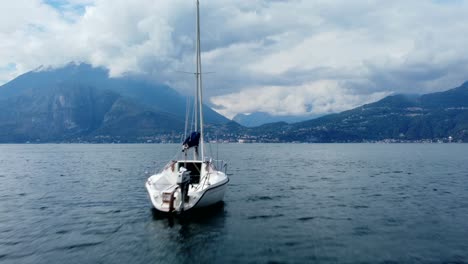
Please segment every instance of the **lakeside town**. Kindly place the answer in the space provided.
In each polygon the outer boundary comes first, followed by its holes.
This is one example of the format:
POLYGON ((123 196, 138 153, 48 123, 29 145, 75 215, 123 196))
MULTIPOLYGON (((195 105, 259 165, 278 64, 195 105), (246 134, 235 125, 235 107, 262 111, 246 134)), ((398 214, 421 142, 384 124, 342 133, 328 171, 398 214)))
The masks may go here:
MULTIPOLYGON (((451 136, 441 138, 412 140, 398 139, 388 138, 390 139, 376 140, 336 140, 324 142, 316 141, 311 141, 285 140, 277 137, 259 136, 246 135, 224 134, 215 138, 208 136, 206 141, 210 143, 231 144, 244 144, 267 143, 377 143, 384 144, 407 143, 421 143, 425 144, 434 143, 467 143, 460 139, 455 139, 451 136)), ((148 144, 177 144, 183 142, 184 135, 174 133, 172 134, 165 134, 152 136, 140 137, 133 139, 100 135, 92 138, 79 138, 71 140, 66 140, 52 143, 80 143, 84 144, 88 143, 103 144, 123 144, 127 143, 148 144)), ((24 143, 43 143, 39 140, 35 141, 28 141, 24 143)))

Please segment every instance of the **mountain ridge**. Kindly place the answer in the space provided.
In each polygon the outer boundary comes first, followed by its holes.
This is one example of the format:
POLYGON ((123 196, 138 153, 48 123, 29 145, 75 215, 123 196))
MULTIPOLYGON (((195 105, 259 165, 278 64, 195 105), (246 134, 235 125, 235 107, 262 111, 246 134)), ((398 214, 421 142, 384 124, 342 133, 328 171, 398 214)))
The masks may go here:
MULTIPOLYGON (((84 64, 71 64, 63 68, 32 71, 25 74, 0 87, 0 142, 180 142, 184 130, 186 98, 167 86, 131 77, 117 78, 109 78, 107 70, 84 64)), ((399 94, 388 96, 376 102, 364 105, 345 111, 291 124, 284 122, 269 123, 254 127, 245 127, 220 115, 205 105, 206 134, 207 140, 254 142, 377 142, 468 141, 468 81, 460 86, 446 91, 421 95, 399 94)))
POLYGON ((410 95, 400 94, 388 96, 376 102, 364 105, 350 110, 303 122, 293 124, 292 129, 307 131, 311 141, 317 140, 327 142, 339 142, 354 141, 358 142, 369 141, 379 141, 389 139, 400 141, 414 141, 428 139, 446 139, 450 137, 463 141, 468 141, 468 83, 466 82, 460 86, 446 91, 420 95, 410 95))
POLYGON ((295 123, 319 117, 321 115, 310 115, 312 114, 304 115, 291 115, 277 116, 264 112, 255 112, 248 114, 237 114, 232 120, 244 126, 249 127, 253 127, 260 126, 265 124, 278 122, 295 123))
MULTIPOLYGON (((95 140, 130 142, 138 141, 138 138, 150 137, 156 134, 162 134, 179 133, 184 127, 186 98, 167 86, 154 84, 144 80, 133 78, 109 78, 107 70, 100 68, 95 68, 87 64, 70 64, 62 68, 30 71, 1 86, 0 87, 0 142, 28 142, 97 141, 95 140)), ((226 124, 230 121, 205 105, 205 119, 208 124, 226 124)))

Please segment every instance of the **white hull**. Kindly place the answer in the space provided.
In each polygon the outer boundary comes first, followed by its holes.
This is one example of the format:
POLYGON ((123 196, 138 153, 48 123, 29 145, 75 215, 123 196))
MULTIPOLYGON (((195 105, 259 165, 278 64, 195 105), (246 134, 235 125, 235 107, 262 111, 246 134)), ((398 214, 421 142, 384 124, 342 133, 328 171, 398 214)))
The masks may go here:
MULTIPOLYGON (((199 183, 190 185, 187 192, 188 198, 182 205, 181 193, 178 186, 175 182, 177 177, 177 170, 167 167, 160 173, 150 176, 145 185, 154 208, 159 211, 164 212, 176 212, 187 211, 193 209, 211 206, 222 201, 229 181, 228 177, 223 172, 215 170, 212 166, 206 166, 204 163, 200 175, 199 183), (173 196, 173 200, 167 198, 171 193, 173 196), (204 170, 208 167, 208 171, 204 170)), ((178 163, 182 166, 183 162, 178 163)))
POLYGON ((202 197, 198 202, 193 208, 201 208, 210 206, 220 202, 223 201, 228 181, 228 179, 224 184, 207 189, 202 197))

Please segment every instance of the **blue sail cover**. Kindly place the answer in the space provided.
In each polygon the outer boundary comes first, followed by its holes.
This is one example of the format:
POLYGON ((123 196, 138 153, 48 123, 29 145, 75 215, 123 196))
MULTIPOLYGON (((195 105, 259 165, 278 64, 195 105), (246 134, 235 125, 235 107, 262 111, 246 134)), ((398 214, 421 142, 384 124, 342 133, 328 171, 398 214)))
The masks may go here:
POLYGON ((186 138, 186 139, 183 143, 184 147, 188 149, 188 148, 195 147, 193 146, 198 147, 199 145, 200 137, 200 133, 198 132, 192 132, 190 136, 186 138))

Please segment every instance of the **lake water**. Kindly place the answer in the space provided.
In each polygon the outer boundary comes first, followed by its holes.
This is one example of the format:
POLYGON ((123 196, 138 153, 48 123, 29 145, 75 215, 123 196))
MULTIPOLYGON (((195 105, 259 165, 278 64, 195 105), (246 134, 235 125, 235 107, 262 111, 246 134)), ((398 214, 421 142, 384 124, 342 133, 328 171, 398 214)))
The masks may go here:
POLYGON ((468 145, 460 144, 219 144, 219 155, 230 162, 228 172, 231 176, 224 203, 212 209, 180 218, 170 218, 153 213, 144 185, 149 174, 160 168, 180 150, 179 145, 0 145, 0 263, 269 263, 468 263, 468 145))

